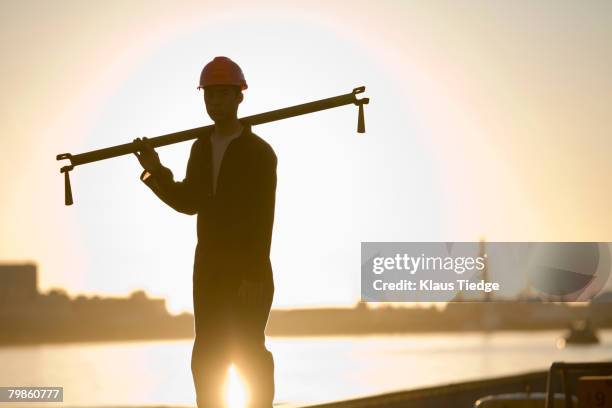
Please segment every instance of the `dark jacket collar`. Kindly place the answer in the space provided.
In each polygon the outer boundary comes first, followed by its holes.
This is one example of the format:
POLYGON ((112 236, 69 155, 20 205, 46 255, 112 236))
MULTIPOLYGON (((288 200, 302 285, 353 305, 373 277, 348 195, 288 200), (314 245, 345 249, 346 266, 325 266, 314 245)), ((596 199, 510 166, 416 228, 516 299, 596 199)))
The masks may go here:
MULTIPOLYGON (((242 140, 247 138, 252 135, 251 124, 245 122, 240 120, 242 127, 242 131, 239 136, 234 139, 229 143, 231 143, 235 140, 242 140)), ((200 138, 206 145, 210 146, 210 137, 214 129, 214 126, 211 126, 200 138)))

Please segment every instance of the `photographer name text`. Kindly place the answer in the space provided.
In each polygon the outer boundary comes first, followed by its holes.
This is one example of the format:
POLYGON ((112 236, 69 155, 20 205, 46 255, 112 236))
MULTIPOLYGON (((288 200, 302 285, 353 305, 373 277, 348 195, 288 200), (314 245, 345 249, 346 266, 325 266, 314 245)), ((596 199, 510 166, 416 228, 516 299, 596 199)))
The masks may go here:
POLYGON ((396 282, 387 282, 380 279, 373 281, 373 288, 377 291, 465 291, 473 291, 489 293, 501 290, 499 282, 487 282, 483 280, 475 282, 464 279, 459 279, 454 282, 438 282, 431 279, 421 279, 418 281, 413 281, 404 279, 396 282))

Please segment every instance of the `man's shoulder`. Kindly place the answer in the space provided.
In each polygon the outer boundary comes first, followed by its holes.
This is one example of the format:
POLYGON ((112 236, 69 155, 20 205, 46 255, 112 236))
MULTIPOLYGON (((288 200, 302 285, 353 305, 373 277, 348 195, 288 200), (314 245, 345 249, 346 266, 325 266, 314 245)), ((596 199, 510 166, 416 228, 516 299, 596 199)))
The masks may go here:
POLYGON ((206 127, 202 128, 202 130, 198 136, 193 142, 191 147, 192 151, 197 149, 201 146, 203 147, 208 144, 210 144, 210 137, 212 133, 213 129, 211 125, 206 127))
POLYGON ((258 135, 251 131, 246 139, 249 149, 256 153, 257 155, 269 160, 276 161, 277 159, 275 152, 271 145, 265 140, 258 135))

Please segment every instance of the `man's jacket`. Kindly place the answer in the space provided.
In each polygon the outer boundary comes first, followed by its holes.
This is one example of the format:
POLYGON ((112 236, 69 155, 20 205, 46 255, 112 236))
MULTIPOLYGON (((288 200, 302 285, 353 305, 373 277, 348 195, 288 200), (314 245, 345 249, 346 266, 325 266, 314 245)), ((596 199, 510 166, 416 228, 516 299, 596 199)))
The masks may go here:
POLYGON ((144 170, 140 178, 162 201, 177 211, 189 215, 197 214, 197 232, 198 242, 195 253, 194 277, 207 278, 218 278, 227 282, 238 282, 242 279, 255 280, 272 279, 272 270, 269 258, 274 216, 275 203, 277 158, 271 146, 252 132, 249 125, 243 123, 243 132, 230 142, 224 154, 218 176, 215 195, 212 189, 212 155, 210 137, 211 129, 194 141, 192 145, 185 178, 176 182, 170 169, 163 167, 153 175, 144 170))

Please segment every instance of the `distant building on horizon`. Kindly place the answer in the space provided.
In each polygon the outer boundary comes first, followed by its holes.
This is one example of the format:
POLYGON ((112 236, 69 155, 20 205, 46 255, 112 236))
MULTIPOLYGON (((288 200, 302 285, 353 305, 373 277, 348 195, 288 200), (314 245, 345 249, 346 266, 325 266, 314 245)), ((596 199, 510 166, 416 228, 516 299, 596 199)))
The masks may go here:
POLYGON ((149 298, 143 290, 134 291, 127 297, 103 297, 96 295, 90 298, 80 294, 74 298, 68 295, 64 289, 52 289, 45 294, 38 291, 37 265, 32 262, 19 264, 0 264, 0 316, 24 315, 32 318, 36 316, 46 318, 50 315, 75 316, 81 314, 103 318, 111 316, 115 319, 125 319, 143 317, 166 317, 168 313, 166 307, 166 300, 162 298, 149 298))
POLYGON ((37 265, 31 262, 18 264, 0 264, 0 300, 11 301, 33 301, 38 295, 37 265))

